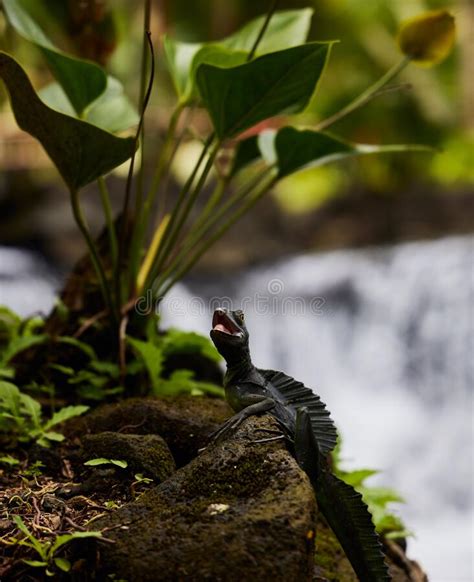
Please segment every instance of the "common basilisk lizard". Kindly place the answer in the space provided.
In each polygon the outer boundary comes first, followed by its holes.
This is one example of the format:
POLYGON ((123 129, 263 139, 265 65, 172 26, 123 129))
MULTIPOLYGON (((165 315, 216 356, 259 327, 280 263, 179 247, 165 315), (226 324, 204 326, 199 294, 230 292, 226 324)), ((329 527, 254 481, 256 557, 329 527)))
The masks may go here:
POLYGON ((356 574, 361 582, 380 582, 390 580, 381 545, 375 530, 371 516, 360 494, 351 487, 332 474, 327 457, 337 444, 337 434, 335 426, 325 405, 315 393, 301 383, 281 372, 256 368, 251 361, 249 346, 249 334, 245 325, 243 312, 217 309, 213 317, 211 337, 216 347, 227 363, 227 370, 224 381, 226 399, 236 413, 215 432, 212 438, 219 439, 239 426, 241 422, 250 416, 265 413, 271 414, 277 421, 282 433, 278 438, 287 438, 291 444, 296 460, 309 477, 314 489, 319 508, 338 539, 356 574))

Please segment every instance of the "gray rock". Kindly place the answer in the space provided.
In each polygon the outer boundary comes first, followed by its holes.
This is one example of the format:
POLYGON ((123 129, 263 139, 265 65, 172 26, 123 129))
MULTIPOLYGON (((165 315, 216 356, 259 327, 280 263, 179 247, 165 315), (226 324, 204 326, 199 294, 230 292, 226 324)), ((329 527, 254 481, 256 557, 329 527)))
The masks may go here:
POLYGON ((128 468, 135 473, 141 473, 154 479, 155 483, 160 483, 168 478, 175 470, 175 465, 173 457, 165 441, 159 435, 142 435, 124 434, 113 432, 104 432, 93 435, 87 435, 82 438, 82 443, 84 450, 83 456, 85 460, 96 458, 102 458, 123 460, 128 463, 128 468))
POLYGON ((223 400, 182 395, 174 397, 155 398, 135 398, 116 403, 102 406, 89 414, 70 421, 67 428, 68 436, 81 436, 85 434, 112 431, 128 432, 135 434, 158 434, 166 440, 178 466, 182 466, 196 456, 198 450, 207 444, 209 434, 233 413, 223 400))

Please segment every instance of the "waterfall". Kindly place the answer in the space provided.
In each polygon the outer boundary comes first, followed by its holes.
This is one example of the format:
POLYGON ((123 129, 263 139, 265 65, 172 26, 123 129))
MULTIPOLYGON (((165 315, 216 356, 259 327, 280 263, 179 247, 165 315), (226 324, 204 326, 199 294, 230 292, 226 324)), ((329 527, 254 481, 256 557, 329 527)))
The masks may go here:
POLYGON ((343 453, 346 468, 364 467, 380 469, 381 473, 371 482, 396 488, 408 502, 397 509, 417 538, 409 540, 409 554, 419 559, 435 582, 472 581, 473 514, 472 403, 474 351, 474 237, 461 237, 371 250, 343 251, 299 256, 230 276, 231 289, 221 277, 213 277, 204 282, 197 280, 175 293, 164 307, 167 320, 182 327, 191 327, 205 333, 209 328, 209 311, 219 302, 245 310, 254 363, 259 367, 281 369, 314 389, 328 405, 343 437, 343 453))
MULTIPOLYGON (((382 472, 373 478, 373 483, 396 488, 408 502, 397 509, 417 538, 409 539, 409 554, 419 560, 434 582, 472 581, 474 574, 472 570, 473 524, 472 395, 474 372, 474 282, 473 277, 474 237, 455 237, 429 242, 403 244, 392 247, 295 256, 273 264, 222 276, 198 277, 176 287, 163 304, 163 324, 209 333, 211 310, 219 304, 245 309, 253 359, 258 367, 281 369, 315 390, 327 404, 343 438, 343 454, 346 468, 377 468, 382 472)), ((24 313, 51 306, 54 282, 50 274, 41 275, 37 261, 23 252, 0 249, 0 301, 24 313)))

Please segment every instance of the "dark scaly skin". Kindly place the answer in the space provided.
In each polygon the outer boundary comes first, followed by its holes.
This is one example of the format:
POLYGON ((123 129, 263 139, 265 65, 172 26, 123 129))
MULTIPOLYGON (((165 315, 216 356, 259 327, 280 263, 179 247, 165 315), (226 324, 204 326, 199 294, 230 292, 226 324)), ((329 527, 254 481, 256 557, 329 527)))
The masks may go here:
MULTIPOLYGON (((245 325, 243 312, 217 309, 214 314, 210 336, 216 347, 227 363, 227 370, 224 381, 226 399, 236 414, 227 421, 211 436, 216 440, 238 427, 241 422, 250 416, 268 412, 277 420, 282 432, 279 436, 263 440, 259 442, 285 437, 292 443, 295 456, 299 464, 308 475, 315 490, 318 505, 340 542, 358 577, 361 582, 383 582, 390 579, 370 515, 359 493, 332 474, 323 452, 328 450, 317 439, 310 415, 316 409, 304 403, 314 404, 310 399, 319 397, 304 394, 299 405, 298 394, 304 392, 305 387, 291 378, 285 377, 290 383, 290 390, 286 389, 288 398, 277 388, 278 382, 272 380, 278 373, 258 369, 252 363, 249 348, 249 334, 245 325), (291 391, 291 380, 295 385, 295 389, 291 391)), ((335 433, 328 428, 329 446, 335 433)))

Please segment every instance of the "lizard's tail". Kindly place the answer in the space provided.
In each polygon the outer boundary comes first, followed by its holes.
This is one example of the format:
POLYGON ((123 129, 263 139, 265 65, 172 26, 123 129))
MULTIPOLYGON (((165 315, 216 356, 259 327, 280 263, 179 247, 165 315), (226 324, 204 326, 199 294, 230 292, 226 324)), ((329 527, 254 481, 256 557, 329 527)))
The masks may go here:
POLYGON ((385 563, 381 544, 375 531, 371 516, 366 505, 357 491, 333 475, 327 466, 325 459, 321 456, 317 442, 311 429, 311 422, 309 414, 305 408, 300 408, 297 412, 295 439, 296 458, 299 464, 308 475, 315 490, 318 506, 338 539, 356 574, 361 582, 383 582, 391 580, 385 563))

